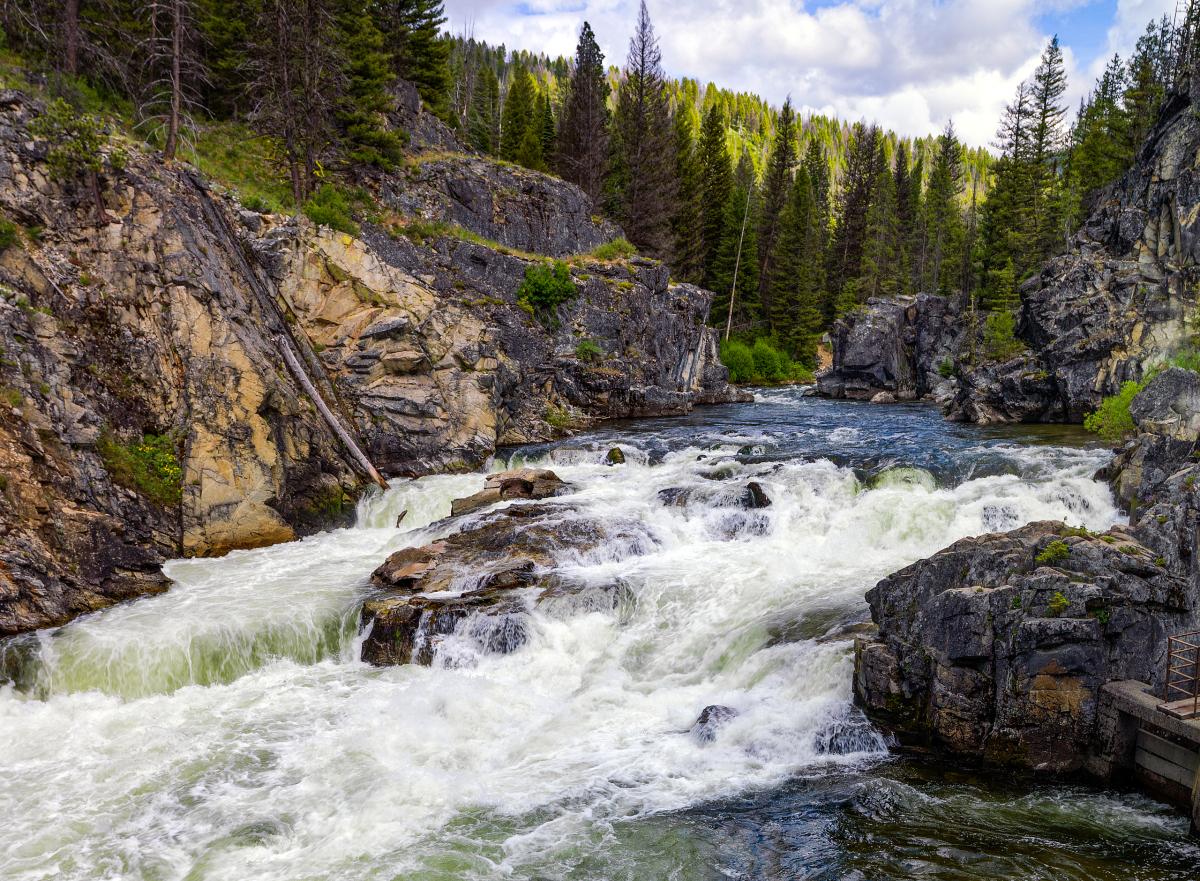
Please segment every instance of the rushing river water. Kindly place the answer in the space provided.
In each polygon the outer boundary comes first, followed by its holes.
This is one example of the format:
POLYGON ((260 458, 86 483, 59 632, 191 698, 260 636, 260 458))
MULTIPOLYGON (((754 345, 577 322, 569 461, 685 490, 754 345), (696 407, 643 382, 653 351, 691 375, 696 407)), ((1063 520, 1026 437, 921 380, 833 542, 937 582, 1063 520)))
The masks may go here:
POLYGON ((438 476, 397 484, 361 503, 357 526, 266 549, 168 564, 172 590, 9 643, 2 654, 15 683, 0 688, 0 878, 358 881, 362 879, 904 879, 1197 879, 1200 848, 1187 838, 1186 820, 1148 799, 1029 778, 976 777, 960 768, 898 759, 850 705, 851 645, 842 634, 865 614, 864 592, 881 577, 964 536, 1054 517, 1101 530, 1119 518, 1107 488, 1090 477, 1107 456, 1065 430, 989 430, 945 423, 927 406, 874 407, 809 399, 791 390, 764 392, 757 403, 704 409, 685 419, 644 421, 510 454, 512 463, 547 463, 579 490, 565 500, 592 514, 640 518, 654 538, 639 556, 613 547, 561 560, 574 579, 626 583, 632 600, 611 611, 532 617, 529 642, 508 656, 458 650, 432 667, 371 668, 358 661, 357 615, 371 572, 391 551, 436 539, 452 499, 480 489, 480 475, 438 476), (758 479, 775 503, 749 514, 720 502, 666 508, 656 494, 674 487, 722 487, 758 479), (707 743, 687 733, 700 709, 725 704, 740 712, 707 743), (626 466, 605 467, 602 454, 615 443, 627 452, 626 466))

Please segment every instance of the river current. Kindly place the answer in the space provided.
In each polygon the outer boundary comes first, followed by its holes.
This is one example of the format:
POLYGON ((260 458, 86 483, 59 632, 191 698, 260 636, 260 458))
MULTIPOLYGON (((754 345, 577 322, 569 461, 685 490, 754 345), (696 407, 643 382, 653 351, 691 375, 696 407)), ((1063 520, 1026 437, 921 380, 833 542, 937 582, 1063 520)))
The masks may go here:
POLYGON ((1067 429, 989 429, 944 423, 934 408, 836 403, 772 389, 752 404, 705 408, 686 418, 612 425, 559 443, 505 451, 494 465, 546 464, 577 489, 566 501, 588 514, 642 520, 652 540, 562 557, 560 564, 575 581, 626 585, 617 609, 530 613, 527 642, 509 655, 490 654, 466 638, 445 640, 432 667, 374 668, 359 662, 358 614, 371 572, 390 552, 444 535, 451 501, 481 488, 479 473, 400 481, 360 502, 356 526, 265 549, 167 564, 172 590, 0 645, 7 685, 0 686, 0 878, 324 881, 470 879, 1098 879, 1197 879, 1200 853, 1182 817, 1149 799, 1029 776, 982 774, 956 764, 906 759, 865 722, 851 705, 852 628, 866 618, 865 591, 888 574, 963 537, 1051 518, 1102 530, 1120 519, 1107 487, 1091 476, 1109 455, 1067 429), (750 513, 722 503, 719 488, 759 480, 774 504, 750 513), (739 711, 709 742, 688 733, 700 710, 713 703, 739 711), (697 503, 668 508, 659 491, 696 488, 697 503), (627 464, 606 467, 603 454, 618 444, 627 464))

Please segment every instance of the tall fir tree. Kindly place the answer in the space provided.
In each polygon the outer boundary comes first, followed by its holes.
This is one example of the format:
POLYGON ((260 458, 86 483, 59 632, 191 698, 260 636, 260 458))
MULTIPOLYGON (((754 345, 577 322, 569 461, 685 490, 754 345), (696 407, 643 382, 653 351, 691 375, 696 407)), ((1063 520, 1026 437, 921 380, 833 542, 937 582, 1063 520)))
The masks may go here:
POLYGON ((895 176, 893 171, 883 162, 878 162, 875 185, 870 208, 867 215, 859 291, 863 297, 888 296, 897 293, 897 268, 900 250, 899 237, 899 217, 895 176))
POLYGON ((761 209, 761 200, 749 152, 743 151, 732 177, 732 188, 726 201, 723 234, 717 254, 712 288, 715 293, 712 310, 719 320, 729 321, 728 315, 732 314, 732 328, 752 333, 766 322, 759 305, 759 280, 756 260, 758 219, 761 209))
POLYGON ((493 68, 489 65, 482 68, 469 105, 467 121, 467 138, 470 145, 475 149, 486 155, 496 155, 499 151, 501 108, 499 83, 493 68))
POLYGON ((823 322, 818 288, 821 278, 820 266, 823 256, 820 250, 819 218, 811 180, 806 167, 802 164, 797 170, 790 188, 787 201, 780 215, 778 238, 774 256, 769 265, 771 294, 769 311, 771 331, 790 356, 809 366, 815 363, 816 340, 823 322))
POLYGON ((775 135, 762 186, 762 211, 759 220, 757 255, 760 286, 760 298, 767 313, 771 312, 771 279, 773 274, 771 266, 779 233, 780 214, 790 195, 792 171, 796 158, 795 127, 794 114, 789 96, 785 101, 778 118, 775 135))
MULTIPOLYGON (((504 100, 501 118, 500 158, 510 161, 518 161, 524 146, 527 154, 532 145, 526 145, 526 135, 535 124, 537 98, 532 77, 523 65, 517 65, 512 74, 504 100)), ((536 134, 536 138, 540 146, 540 127, 536 134)))
POLYGON ((385 36, 396 74, 400 77, 414 83, 426 108, 445 119, 449 119, 448 89, 450 80, 448 64, 450 45, 441 35, 441 28, 446 22, 443 3, 439 0, 382 0, 378 8, 380 13, 380 27, 385 36))
POLYGON ((1032 225, 1034 252, 1037 263, 1053 253, 1065 239, 1061 225, 1061 204, 1058 169, 1064 142, 1064 122, 1067 110, 1062 100, 1067 86, 1063 55, 1056 35, 1046 47, 1034 75, 1030 96, 1031 113, 1030 128, 1030 170, 1033 202, 1032 225))
POLYGON ((860 300, 857 281, 860 274, 867 219, 875 186, 881 150, 881 135, 878 127, 856 122, 852 130, 846 168, 841 185, 836 227, 830 257, 829 284, 831 292, 839 301, 839 312, 860 300))
POLYGON ((612 158, 609 177, 610 207, 634 244, 654 255, 665 256, 670 250, 670 222, 674 200, 673 149, 667 89, 658 40, 643 0, 634 34, 631 39, 623 78, 619 86, 612 128, 612 158))
POLYGON ((338 107, 337 116, 342 135, 344 157, 351 163, 369 165, 384 169, 394 169, 402 159, 402 140, 389 126, 386 115, 394 106, 389 90, 394 80, 382 32, 376 26, 368 0, 341 0, 337 18, 337 32, 340 53, 344 61, 345 89, 338 107))
POLYGON ((929 246, 928 273, 924 280, 924 288, 932 292, 947 293, 957 287, 961 277, 961 238, 963 230, 959 196, 963 187, 963 175, 960 144, 950 122, 938 139, 936 155, 923 208, 929 246))
POLYGON ((601 198, 605 162, 607 154, 609 113, 607 103, 609 88, 603 64, 603 57, 589 23, 584 22, 577 47, 559 134, 558 167, 564 178, 576 184, 596 202, 601 198))
POLYGON ((689 102, 678 107, 674 115, 674 139, 675 173, 677 187, 675 210, 672 222, 673 248, 671 262, 673 274, 684 281, 701 283, 703 275, 702 171, 696 140, 695 122, 696 114, 694 105, 689 102))
POLYGON ((719 104, 713 103, 709 107, 704 119, 699 149, 700 155, 701 187, 700 226, 701 272, 703 283, 714 291, 718 290, 718 262, 720 249, 726 238, 726 227, 730 220, 730 202, 733 184, 733 169, 726 145, 726 122, 719 104))

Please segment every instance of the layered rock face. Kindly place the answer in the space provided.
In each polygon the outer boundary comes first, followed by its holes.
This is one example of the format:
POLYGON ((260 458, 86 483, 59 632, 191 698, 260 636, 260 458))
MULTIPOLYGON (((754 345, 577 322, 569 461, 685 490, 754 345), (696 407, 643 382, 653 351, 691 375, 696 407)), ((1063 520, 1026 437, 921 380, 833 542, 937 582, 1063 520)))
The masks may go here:
POLYGON ((1170 355, 1184 340, 1195 305, 1196 262, 1200 254, 1200 125, 1191 102, 1179 95, 1164 109, 1162 119, 1131 170, 1105 194, 1064 255, 1052 260, 1022 287, 1018 335, 1030 351, 1003 364, 988 365, 967 375, 949 413, 955 419, 980 422, 1019 421, 1079 421, 1126 380, 1141 378, 1144 371, 1170 355))
POLYGON ((901 401, 923 398, 950 399, 956 384, 944 365, 952 364, 964 336, 964 323, 961 303, 935 295, 922 294, 915 297, 872 299, 862 307, 835 322, 830 332, 833 354, 831 367, 817 377, 817 393, 829 397, 868 400, 883 393, 901 401))
POLYGON ((1160 685, 1167 634, 1194 627, 1200 615, 1200 569, 1197 562, 1198 506, 1194 488, 1200 465, 1192 454, 1200 425, 1200 376, 1174 368, 1157 377, 1136 399, 1132 409, 1141 434, 1122 451, 1109 470, 1116 492, 1131 508, 1131 524, 1097 535, 1052 522, 1031 524, 1013 532, 966 539, 881 581, 867 596, 879 634, 856 645, 855 694, 874 719, 904 736, 992 760, 1060 771, 1088 768, 1098 743, 1099 688, 1109 680, 1134 679, 1160 685))
MULTIPOLYGON (((168 556, 214 554, 286 540, 351 516, 354 497, 370 476, 354 447, 390 476, 478 466, 500 444, 551 437, 566 423, 618 416, 684 413, 696 403, 734 398, 716 356, 716 335, 702 325, 712 294, 694 287, 670 284, 665 267, 651 262, 574 262, 575 293, 545 328, 518 304, 518 289, 530 260, 448 237, 423 247, 367 224, 358 238, 313 227, 308 221, 257 215, 218 195, 185 166, 166 166, 132 149, 123 170, 100 180, 109 220, 99 225, 84 189, 54 181, 26 127, 37 110, 25 96, 10 92, 0 96, 0 214, 40 233, 0 252, 0 495, 0 635, 54 624, 115 601, 165 587, 158 565, 168 556), (165 437, 181 474, 177 496, 151 500, 143 486, 113 466, 112 449, 137 449, 142 436, 165 437), (575 352, 585 338, 599 346, 582 359, 575 352)), ((569 212, 545 215, 559 230, 542 229, 534 216, 510 240, 525 250, 598 242, 614 230, 569 212)), ((564 182, 537 175, 547 203, 574 205, 581 194, 564 182)), ((447 160, 477 187, 476 159, 447 160)), ((486 220, 464 215, 459 222, 487 231, 486 220)), ((452 179, 450 165, 441 164, 440 181, 452 179)))

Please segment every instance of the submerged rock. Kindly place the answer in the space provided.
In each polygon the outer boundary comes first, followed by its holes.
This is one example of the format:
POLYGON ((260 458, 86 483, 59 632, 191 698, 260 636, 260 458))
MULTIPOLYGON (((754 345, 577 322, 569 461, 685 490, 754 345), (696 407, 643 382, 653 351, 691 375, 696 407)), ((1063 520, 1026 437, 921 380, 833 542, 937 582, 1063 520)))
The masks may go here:
POLYGON ((625 454, 620 447, 612 447, 605 456, 606 463, 610 465, 625 464, 626 460, 625 454))
POLYGON ((736 709, 722 705, 709 705, 703 709, 690 729, 690 733, 698 740, 703 743, 711 742, 715 739, 720 728, 739 715, 736 709))
POLYGON ((452 500, 451 516, 460 516, 480 509, 501 501, 516 499, 530 499, 539 500, 559 495, 569 488, 553 471, 545 469, 524 468, 495 473, 487 476, 483 490, 469 497, 452 500))
POLYGON ((742 500, 742 507, 749 509, 762 509, 770 506, 772 502, 762 485, 756 481, 752 481, 747 484, 742 500))

